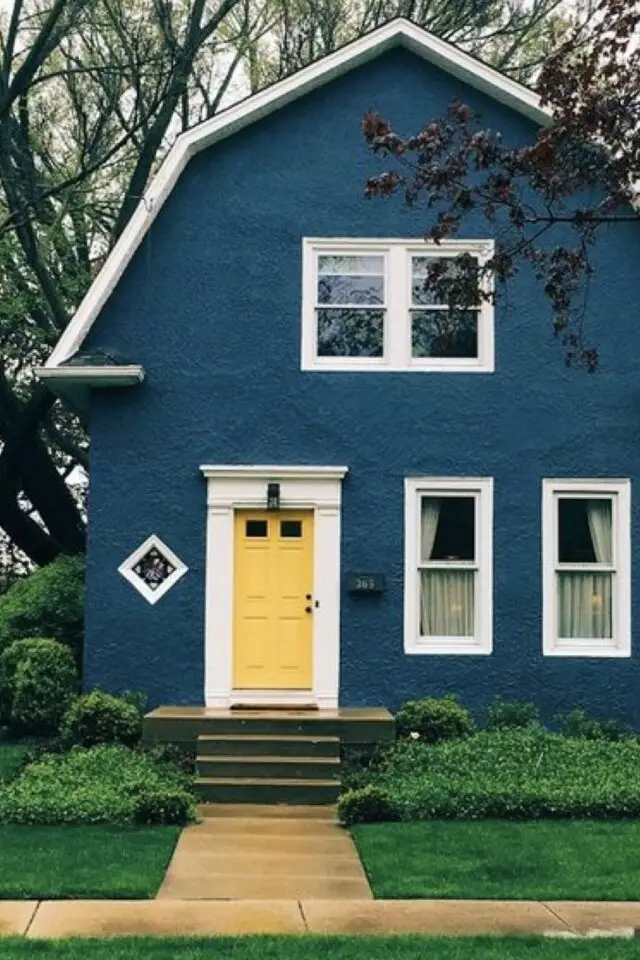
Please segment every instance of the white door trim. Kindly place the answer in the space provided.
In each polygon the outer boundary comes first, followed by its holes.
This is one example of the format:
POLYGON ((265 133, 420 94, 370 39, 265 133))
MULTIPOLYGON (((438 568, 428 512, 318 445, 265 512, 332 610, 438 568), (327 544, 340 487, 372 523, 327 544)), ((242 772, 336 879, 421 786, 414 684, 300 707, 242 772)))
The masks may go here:
POLYGON ((207 522, 205 624, 205 704, 209 707, 227 707, 237 703, 314 703, 320 708, 333 708, 338 706, 340 643, 340 579, 341 496, 342 480, 348 471, 348 467, 310 466, 205 465, 200 468, 207 481, 207 522), (313 614, 313 686, 311 691, 234 691, 232 679, 233 620, 234 510, 247 508, 266 509, 267 482, 279 482, 281 509, 314 509, 314 597, 319 603, 313 614))

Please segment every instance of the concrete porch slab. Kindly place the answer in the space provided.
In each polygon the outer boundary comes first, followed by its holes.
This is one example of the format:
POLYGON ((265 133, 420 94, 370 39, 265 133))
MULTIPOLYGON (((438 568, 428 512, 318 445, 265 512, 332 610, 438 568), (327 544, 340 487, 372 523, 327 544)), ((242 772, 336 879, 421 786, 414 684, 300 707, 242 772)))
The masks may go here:
POLYGON ((567 926, 546 907, 540 903, 529 901, 494 902, 490 901, 450 901, 444 900, 412 901, 369 901, 345 903, 338 901, 303 900, 301 907, 309 932, 316 934, 400 934, 419 933, 432 935, 521 934, 541 934, 556 930, 568 930, 567 926))
POLYGON ((271 900, 234 902, 156 901, 86 901, 42 902, 28 934, 28 938, 58 938, 74 936, 97 937, 124 936, 190 936, 276 934, 304 934, 304 926, 297 901, 279 902, 271 900))
POLYGON ((23 935, 31 922, 38 906, 38 901, 34 900, 25 900, 17 901, 8 900, 4 901, 0 901, 0 936, 23 935))
POLYGON ((273 805, 251 804, 227 804, 205 803, 198 805, 198 816, 205 818, 261 818, 293 820, 303 819, 336 821, 336 807, 331 805, 293 805, 277 804, 273 805))

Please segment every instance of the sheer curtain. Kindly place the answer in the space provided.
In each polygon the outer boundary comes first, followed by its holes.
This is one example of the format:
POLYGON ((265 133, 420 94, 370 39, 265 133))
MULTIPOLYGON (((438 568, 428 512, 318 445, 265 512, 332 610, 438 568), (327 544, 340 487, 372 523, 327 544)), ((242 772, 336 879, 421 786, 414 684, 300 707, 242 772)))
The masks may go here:
MULTIPOLYGON (((610 638, 612 634, 612 574, 605 572, 558 572, 559 634, 560 638, 610 638)), ((612 525, 611 500, 588 500, 587 505, 587 517, 596 563, 612 563, 612 525)))
MULTIPOLYGON (((444 570, 430 569, 422 569, 420 573, 421 582, 420 599, 421 624, 420 629, 421 636, 445 637, 450 636, 474 636, 474 571, 449 569, 444 570)), ((430 560, 437 532, 440 512, 440 501, 434 498, 423 498, 421 510, 421 559, 423 563, 430 560)))

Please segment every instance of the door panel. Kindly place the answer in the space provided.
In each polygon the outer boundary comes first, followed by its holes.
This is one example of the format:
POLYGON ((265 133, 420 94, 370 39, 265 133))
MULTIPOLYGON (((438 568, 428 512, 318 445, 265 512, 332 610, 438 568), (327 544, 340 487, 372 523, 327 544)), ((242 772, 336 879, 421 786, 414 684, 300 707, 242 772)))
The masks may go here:
POLYGON ((312 689, 313 602, 306 598, 313 593, 313 511, 287 511, 262 513, 258 511, 237 511, 235 520, 234 569, 234 626, 233 681, 235 689, 312 689))

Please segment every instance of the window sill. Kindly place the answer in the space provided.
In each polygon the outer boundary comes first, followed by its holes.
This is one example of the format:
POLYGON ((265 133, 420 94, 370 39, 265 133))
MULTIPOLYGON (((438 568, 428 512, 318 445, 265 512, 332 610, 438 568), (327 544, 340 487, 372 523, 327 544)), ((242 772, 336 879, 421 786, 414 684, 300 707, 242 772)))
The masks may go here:
POLYGON ((346 359, 342 361, 325 363, 317 360, 302 363, 301 370, 309 372, 358 372, 381 373, 480 373, 491 374, 495 372, 495 367, 487 365, 455 363, 444 365, 434 365, 417 363, 401 365, 392 365, 384 361, 363 362, 346 359))
POLYGON ((436 638, 433 642, 417 643, 405 643, 404 652, 407 655, 492 655, 492 645, 481 644, 476 641, 463 642, 449 641, 436 638))
POLYGON ((631 648, 622 648, 613 644, 561 643, 555 642, 544 644, 543 655, 547 657, 615 658, 631 658, 631 648))

